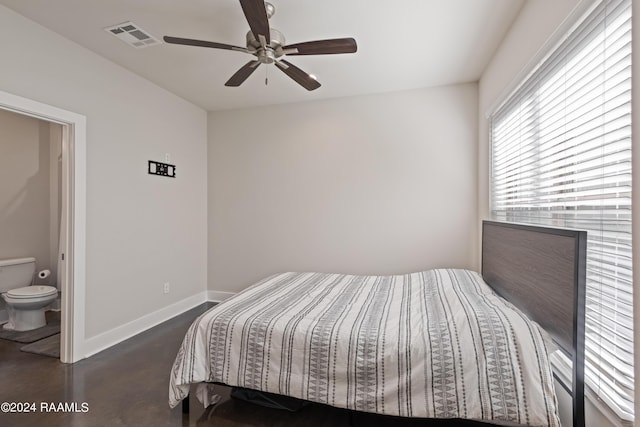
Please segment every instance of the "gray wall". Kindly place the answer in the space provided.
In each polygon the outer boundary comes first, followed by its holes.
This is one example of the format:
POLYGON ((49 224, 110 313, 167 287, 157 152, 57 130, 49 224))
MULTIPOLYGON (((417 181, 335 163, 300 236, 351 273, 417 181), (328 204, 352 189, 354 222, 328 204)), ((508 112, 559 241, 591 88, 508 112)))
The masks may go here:
POLYGON ((235 292, 270 274, 285 271, 313 271, 361 274, 390 274, 418 271, 434 267, 475 267, 475 237, 478 225, 476 211, 477 86, 473 84, 460 85, 261 108, 209 113, 209 290, 235 292))
POLYGON ((58 219, 58 194, 57 190, 59 169, 55 159, 60 150, 60 140, 51 137, 61 130, 59 125, 2 110, 0 110, 0 188, 0 259, 27 257, 36 257, 36 269, 50 269, 53 273, 49 278, 38 283, 55 285, 58 219))

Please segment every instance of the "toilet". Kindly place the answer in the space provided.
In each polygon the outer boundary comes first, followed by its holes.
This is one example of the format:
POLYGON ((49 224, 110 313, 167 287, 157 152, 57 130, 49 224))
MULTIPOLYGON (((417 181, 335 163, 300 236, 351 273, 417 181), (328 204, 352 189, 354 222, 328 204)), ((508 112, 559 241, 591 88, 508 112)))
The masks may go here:
POLYGON ((24 331, 36 329, 46 325, 45 308, 57 299, 57 288, 51 286, 31 285, 35 274, 35 257, 0 260, 0 294, 6 304, 10 320, 2 327, 7 330, 24 331))

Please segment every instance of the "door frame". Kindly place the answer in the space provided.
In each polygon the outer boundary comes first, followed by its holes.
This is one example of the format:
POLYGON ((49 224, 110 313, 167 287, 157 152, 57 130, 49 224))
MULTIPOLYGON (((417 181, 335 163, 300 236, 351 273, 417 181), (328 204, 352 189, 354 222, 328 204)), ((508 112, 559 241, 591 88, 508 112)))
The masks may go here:
POLYGON ((73 363, 84 358, 85 324, 85 287, 86 265, 86 117, 82 115, 9 93, 0 91, 0 109, 59 124, 63 126, 63 186, 62 190, 63 211, 66 211, 66 244, 63 250, 64 256, 62 282, 59 287, 62 293, 61 304, 62 311, 61 326, 60 360, 64 363, 73 363))

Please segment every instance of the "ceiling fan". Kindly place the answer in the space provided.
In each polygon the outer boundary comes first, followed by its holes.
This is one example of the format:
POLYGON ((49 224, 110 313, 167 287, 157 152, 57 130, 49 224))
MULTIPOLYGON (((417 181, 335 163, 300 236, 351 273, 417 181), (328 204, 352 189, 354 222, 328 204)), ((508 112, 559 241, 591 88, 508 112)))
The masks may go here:
POLYGON ((249 24, 250 30, 246 36, 246 48, 237 46, 213 42, 183 38, 164 36, 164 41, 168 43, 238 51, 254 55, 256 59, 251 60, 242 67, 226 82, 224 86, 235 87, 239 86, 262 64, 274 64, 288 76, 309 91, 317 89, 322 85, 312 76, 281 57, 288 55, 315 55, 353 53, 357 51, 357 45, 354 38, 342 38, 312 41, 286 45, 284 35, 275 29, 269 27, 269 20, 275 12, 274 5, 263 0, 240 0, 241 7, 249 24))

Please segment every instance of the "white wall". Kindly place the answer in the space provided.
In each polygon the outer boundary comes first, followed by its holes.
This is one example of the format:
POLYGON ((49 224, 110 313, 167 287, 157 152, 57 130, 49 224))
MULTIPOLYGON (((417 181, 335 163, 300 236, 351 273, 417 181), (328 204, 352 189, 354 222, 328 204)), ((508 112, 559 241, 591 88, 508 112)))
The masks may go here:
POLYGON ((270 274, 286 271, 313 271, 361 274, 389 274, 416 271, 439 266, 475 267, 475 237, 477 230, 476 199, 477 87, 474 83, 454 86, 252 109, 209 113, 209 290, 236 292, 270 274))
MULTIPOLYGON (((483 74, 479 82, 479 121, 478 182, 478 211, 480 219, 486 219, 490 217, 489 204, 489 125, 486 115, 493 108, 507 95, 541 57, 553 44, 558 35, 566 32, 578 11, 583 10, 589 2, 580 0, 538 0, 526 2, 522 10, 483 74)), ((605 427, 614 425, 605 415, 612 416, 602 412, 588 399, 586 410, 586 419, 587 427, 605 427)), ((563 425, 571 425, 571 402, 569 396, 561 387, 556 386, 559 397, 563 425)), ((634 209, 634 223, 640 224, 640 218, 634 209)), ((640 18, 634 14, 634 25, 640 18)), ((638 73, 634 74, 634 82, 638 80, 638 73)), ((635 25, 635 33, 637 34, 639 25, 635 25)), ((639 269, 634 267, 637 275, 639 269)))
POLYGON ((0 51, 3 57, 0 72, 0 90, 72 111, 87 116, 86 277, 86 339, 94 338, 206 290, 207 171, 206 112, 145 80, 7 9, 0 5, 0 51), (147 175, 147 159, 163 161, 165 153, 171 153, 171 162, 177 165, 177 179, 172 179, 147 175), (163 282, 171 282, 171 293, 163 294, 163 282))

